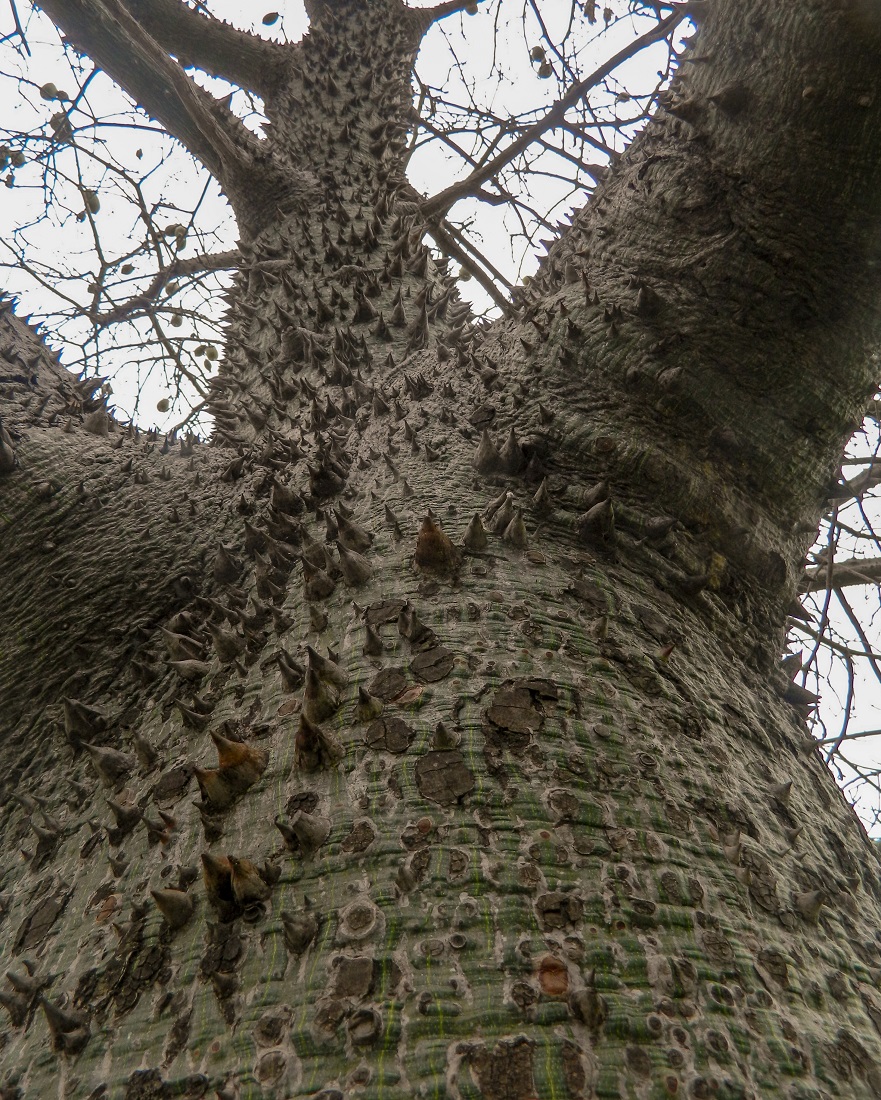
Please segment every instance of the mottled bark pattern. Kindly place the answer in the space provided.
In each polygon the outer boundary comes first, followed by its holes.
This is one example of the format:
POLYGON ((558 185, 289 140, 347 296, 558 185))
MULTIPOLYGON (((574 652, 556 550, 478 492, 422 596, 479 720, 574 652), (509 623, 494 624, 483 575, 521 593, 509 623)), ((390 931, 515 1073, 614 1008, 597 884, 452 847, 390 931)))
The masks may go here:
POLYGON ((425 229, 404 178, 412 60, 429 18, 391 0, 311 2, 312 32, 284 58, 268 52, 266 160, 297 183, 275 198, 225 182, 247 236, 230 306, 227 355, 212 393, 218 432, 211 445, 139 435, 108 418, 99 393, 70 379, 7 305, 2 310, 0 662, 3 989, 2 1097, 442 1097, 475 1100, 596 1097, 857 1098, 881 1095, 881 881, 876 853, 815 752, 787 680, 776 669, 784 618, 829 472, 866 395, 879 311, 866 292, 879 226, 877 61, 864 28, 830 2, 745 3, 711 11, 691 56, 693 73, 561 240, 509 321, 477 327, 422 240, 425 229), (822 201, 859 212, 865 245, 843 216, 821 222, 813 163, 797 160, 797 132, 843 135, 837 181, 822 201), (721 195, 745 195, 753 228, 722 229, 721 195), (811 335, 796 339, 806 284, 838 288, 835 310, 812 291, 811 335), (801 66, 857 98, 844 110, 793 74, 801 66), (771 246, 783 224, 800 243, 788 261, 771 246), (759 250, 768 266, 763 298, 750 297, 759 250), (739 69, 747 92, 730 92, 727 66, 739 69))

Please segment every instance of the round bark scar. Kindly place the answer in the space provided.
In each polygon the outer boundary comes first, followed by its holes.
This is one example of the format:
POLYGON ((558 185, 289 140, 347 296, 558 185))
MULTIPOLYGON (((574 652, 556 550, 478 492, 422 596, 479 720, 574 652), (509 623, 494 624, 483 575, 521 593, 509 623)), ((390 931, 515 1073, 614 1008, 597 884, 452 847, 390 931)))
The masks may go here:
POLYGON ((564 963, 553 955, 545 955, 539 960, 538 969, 538 979, 543 993, 550 997, 564 997, 568 991, 569 983, 568 971, 564 963))

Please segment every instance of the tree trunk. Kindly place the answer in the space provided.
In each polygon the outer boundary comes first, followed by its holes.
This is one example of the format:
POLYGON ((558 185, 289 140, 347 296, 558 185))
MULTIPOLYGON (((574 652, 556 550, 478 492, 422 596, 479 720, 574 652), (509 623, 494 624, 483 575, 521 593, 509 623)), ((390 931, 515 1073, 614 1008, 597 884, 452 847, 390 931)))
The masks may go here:
POLYGON ((560 238, 509 319, 477 326, 422 239, 431 228, 404 178, 412 62, 427 25, 457 4, 411 13, 397 0, 310 0, 311 33, 295 47, 244 46, 175 4, 45 0, 62 29, 218 172, 242 227, 241 261, 230 303, 226 356, 213 389, 213 443, 163 440, 116 425, 96 394, 67 375, 8 305, 3 309, 2 568, 0 574, 4 990, 3 1097, 408 1097, 514 1100, 551 1097, 867 1097, 881 1095, 881 883, 876 852, 815 751, 802 715, 809 700, 777 670, 786 617, 832 473, 873 387, 881 205, 878 5, 811 0, 712 4, 664 107, 560 238), (261 144, 190 88, 165 49, 259 89, 272 125, 261 144))

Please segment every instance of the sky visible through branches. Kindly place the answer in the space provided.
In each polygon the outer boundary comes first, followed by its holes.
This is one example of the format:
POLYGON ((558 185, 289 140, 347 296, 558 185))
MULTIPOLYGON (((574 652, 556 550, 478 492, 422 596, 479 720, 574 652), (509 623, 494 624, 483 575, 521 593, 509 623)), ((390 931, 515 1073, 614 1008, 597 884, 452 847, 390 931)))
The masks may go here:
MULTIPOLYGON (((206 382, 222 353, 221 291, 230 284, 237 232, 228 207, 213 179, 142 113, 87 59, 62 43, 52 23, 24 0, 0 11, 0 179, 5 185, 0 212, 0 285, 50 331, 66 365, 75 372, 106 377, 118 418, 161 431, 211 431, 201 411, 206 382)), ((444 228, 462 290, 478 315, 494 316, 505 307, 511 288, 529 277, 565 214, 582 204, 611 159, 621 153, 675 73, 676 58, 692 29, 684 9, 645 0, 482 0, 475 15, 458 14, 436 24, 424 43, 417 67, 408 179, 420 195, 437 195, 486 166, 494 169, 448 210, 444 228), (538 124, 567 95, 576 102, 540 134, 538 124), (537 136, 509 161, 500 155, 533 130, 537 136), (663 20, 675 23, 668 36, 652 43, 663 20), (591 83, 587 96, 573 94, 585 79, 591 83)), ((862 564, 842 573, 840 561, 881 559, 875 484, 881 481, 879 424, 871 415, 849 445, 842 473, 844 486, 830 491, 830 510, 810 563, 812 592, 805 597, 805 620, 793 619, 790 652, 804 654, 796 682, 821 698, 810 710, 813 731, 845 791, 872 832, 881 835, 881 567, 862 564)), ((242 0, 189 0, 195 6, 264 37, 296 42, 308 26, 302 0, 268 0, 264 10, 242 0)), ((232 94, 231 108, 257 134, 263 120, 259 98, 191 69, 192 77, 221 100, 232 94)))

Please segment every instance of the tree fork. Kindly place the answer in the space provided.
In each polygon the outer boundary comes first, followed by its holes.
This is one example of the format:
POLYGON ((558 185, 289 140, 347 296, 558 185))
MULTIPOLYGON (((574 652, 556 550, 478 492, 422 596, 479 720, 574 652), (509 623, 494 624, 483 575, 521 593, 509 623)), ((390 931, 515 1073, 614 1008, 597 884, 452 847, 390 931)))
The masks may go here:
POLYGON ((691 55, 696 71, 555 247, 513 318, 477 328, 424 244, 419 208, 399 196, 410 65, 420 37, 399 3, 311 5, 317 22, 266 105, 273 172, 319 181, 319 202, 270 209, 263 190, 225 181, 249 225, 230 308, 226 358, 212 392, 217 446, 145 438, 112 423, 96 388, 70 381, 22 323, 4 309, 3 469, 2 690, 3 878, 0 891, 10 1028, 0 1058, 9 1095, 126 1095, 449 1097, 520 1100, 549 1096, 868 1097, 881 1091, 878 858, 806 733, 803 699, 771 662, 823 487, 864 399, 877 310, 867 295, 873 254, 857 241, 847 199, 873 239, 877 216, 876 99, 859 123, 830 94, 799 108, 804 66, 828 80, 870 81, 868 49, 827 2, 713 8, 691 55), (830 225, 819 219, 815 178, 793 198, 780 184, 784 145, 798 149, 800 128, 752 148, 733 120, 751 111, 770 128, 774 96, 844 139, 830 225), (756 238, 772 253, 780 212, 804 225, 825 264, 855 249, 834 271, 845 292, 810 268, 806 243, 729 316, 717 305, 727 263, 742 297, 756 269, 756 238), (700 277, 684 278, 672 235, 682 233, 686 257, 719 217, 719 181, 741 176, 757 199, 750 232, 722 234, 700 277), (794 392, 797 309, 770 328, 795 288, 837 307, 798 344, 807 393, 794 392), (747 97, 725 95, 728 64, 746 66, 747 97), (820 425, 807 433, 786 420, 787 399, 820 425), (772 462, 757 423, 792 447, 772 462), (676 352, 648 347, 682 331, 676 352), (836 351, 835 393, 822 372, 836 351), (652 474, 646 431, 663 472, 652 474))

